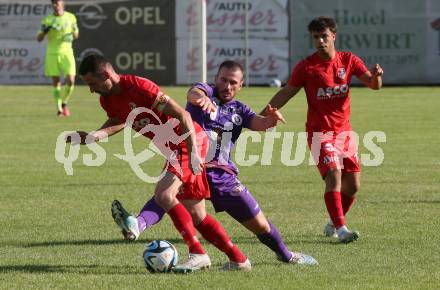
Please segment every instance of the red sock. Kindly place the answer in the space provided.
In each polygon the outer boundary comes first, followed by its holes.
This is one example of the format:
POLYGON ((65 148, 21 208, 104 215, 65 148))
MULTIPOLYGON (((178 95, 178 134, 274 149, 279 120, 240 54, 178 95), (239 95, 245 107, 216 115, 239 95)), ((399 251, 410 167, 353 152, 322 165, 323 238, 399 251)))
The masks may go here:
POLYGON ((329 191, 324 194, 324 197, 327 209, 331 219, 336 229, 340 228, 341 226, 345 225, 345 218, 342 206, 341 197, 341 193, 339 192, 329 191))
POLYGON ((189 253, 200 254, 206 254, 200 243, 197 237, 197 233, 194 227, 193 222, 191 216, 182 204, 179 203, 167 212, 174 223, 176 229, 177 229, 183 238, 189 249, 189 253))
POLYGON ((241 252, 237 246, 232 243, 228 235, 220 223, 211 216, 207 214, 205 218, 197 227, 196 225, 197 230, 201 233, 204 238, 215 246, 221 251, 225 253, 229 258, 232 262, 242 263, 246 261, 246 256, 241 252))
POLYGON ((355 195, 347 196, 349 195, 341 194, 342 206, 344 215, 350 210, 352 206, 356 199, 355 195))

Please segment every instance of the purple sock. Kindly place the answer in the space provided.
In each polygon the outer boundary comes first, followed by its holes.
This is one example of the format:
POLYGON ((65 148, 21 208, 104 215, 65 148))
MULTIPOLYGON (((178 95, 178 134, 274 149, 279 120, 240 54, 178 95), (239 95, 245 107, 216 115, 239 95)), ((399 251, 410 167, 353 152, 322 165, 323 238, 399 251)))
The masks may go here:
POLYGON ((145 229, 146 229, 159 222, 162 218, 165 213, 165 211, 155 202, 154 198, 151 198, 144 206, 137 217, 138 225, 141 234, 145 229))
POLYGON ((270 222, 272 221, 268 221, 271 230, 270 233, 258 234, 257 236, 260 241, 261 242, 271 249, 281 260, 285 262, 289 262, 292 257, 292 253, 289 251, 282 238, 275 226, 270 222))

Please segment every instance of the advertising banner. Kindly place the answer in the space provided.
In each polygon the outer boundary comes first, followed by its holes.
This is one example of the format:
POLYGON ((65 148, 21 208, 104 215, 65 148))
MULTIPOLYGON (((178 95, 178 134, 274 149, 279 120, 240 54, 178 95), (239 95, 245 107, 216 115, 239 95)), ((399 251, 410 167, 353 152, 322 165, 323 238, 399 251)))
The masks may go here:
MULTIPOLYGON (((267 85, 271 79, 278 78, 286 79, 289 75, 288 56, 288 40, 275 40, 269 41, 262 39, 255 39, 249 40, 249 48, 244 50, 244 40, 238 39, 232 39, 225 41, 218 39, 208 39, 207 56, 208 61, 207 65, 208 81, 213 82, 216 73, 219 65, 226 59, 237 61, 244 65, 245 61, 245 57, 248 57, 248 72, 251 84, 263 84, 267 85)), ((200 81, 199 69, 200 71, 199 46, 189 47, 187 40, 177 40, 177 49, 183 57, 177 57, 177 84, 190 84, 200 81)))
MULTIPOLYGON (((206 9, 207 13, 207 33, 209 38, 236 38, 244 36, 246 24, 248 28, 249 37, 288 38, 288 19, 287 0, 243 0, 239 1, 223 0, 208 0, 206 9)), ((176 34, 179 39, 191 38, 200 26, 199 17, 196 5, 201 0, 180 0, 176 2, 176 34)))
POLYGON ((44 75, 44 65, 45 45, 37 42, 34 40, 9 40, 7 41, 0 41, 0 84, 16 84, 45 83, 47 80, 44 75))
POLYGON ((148 78, 157 83, 162 85, 175 83, 175 35, 174 6, 175 0, 132 0, 130 1, 82 1, 73 5, 69 5, 69 9, 77 16, 80 33, 80 37, 74 44, 75 54, 79 63, 87 55, 91 53, 100 53, 106 56, 115 67, 116 72, 123 74, 134 74, 148 78))
POLYGON ((394 0, 382 1, 376 0, 370 1, 348 0, 322 1, 291 1, 292 20, 291 25, 291 40, 292 66, 301 59, 315 51, 307 30, 308 23, 316 16, 325 15, 335 18, 338 25, 336 44, 337 49, 343 51, 351 51, 361 57, 369 68, 377 62, 384 68, 384 83, 402 84, 440 82, 440 76, 437 69, 428 68, 434 63, 439 63, 439 58, 433 54, 440 34, 438 32, 439 26, 435 22, 440 16, 438 12, 436 17, 433 12, 429 12, 432 16, 428 20, 427 13, 433 6, 439 6, 438 1, 404 1, 394 0))
MULTIPOLYGON (((99 53, 105 55, 112 63, 119 74, 134 74, 146 77, 160 84, 175 84, 176 67, 175 38, 175 0, 98 0, 94 1, 80 0, 65 0, 66 10, 76 15, 80 34, 79 39, 73 42, 74 53, 78 63, 89 53, 99 53)), ((49 79, 42 78, 43 72, 44 56, 47 43, 46 38, 40 45, 36 40, 36 35, 42 19, 47 15, 53 12, 49 0, 8 1, 0 0, 0 83, 21 83, 17 80, 22 74, 22 83, 32 84, 41 83, 50 83, 49 79), (34 58, 39 57, 39 71, 30 73, 24 69, 25 65, 19 66, 16 62, 15 57, 20 57, 20 62, 32 61, 32 70, 35 70, 34 58), (22 39, 27 41, 18 41, 22 39)))
POLYGON ((43 1, 39 0, 33 1, 28 0, 24 1, 0 0, 0 38, 3 42, 4 39, 12 39, 17 40, 24 39, 28 40, 32 39, 36 39, 37 32, 41 25, 41 21, 44 17, 52 12, 52 6, 50 1, 43 1))

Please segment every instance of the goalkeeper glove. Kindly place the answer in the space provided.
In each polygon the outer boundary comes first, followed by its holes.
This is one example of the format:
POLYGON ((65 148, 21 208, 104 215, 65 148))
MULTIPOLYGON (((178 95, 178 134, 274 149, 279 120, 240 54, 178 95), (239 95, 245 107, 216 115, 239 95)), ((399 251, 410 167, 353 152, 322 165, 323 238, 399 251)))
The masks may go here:
POLYGON ((43 25, 42 30, 46 35, 50 30, 51 28, 52 30, 52 26, 47 26, 43 25))

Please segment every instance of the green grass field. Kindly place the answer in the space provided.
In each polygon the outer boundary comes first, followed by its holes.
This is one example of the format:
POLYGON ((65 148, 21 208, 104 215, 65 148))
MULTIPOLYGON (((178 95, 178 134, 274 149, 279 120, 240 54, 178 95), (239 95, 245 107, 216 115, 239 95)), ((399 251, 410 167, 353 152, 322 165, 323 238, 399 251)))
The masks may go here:
MULTIPOLYGON (((64 130, 95 130, 106 119, 96 95, 91 95, 86 87, 77 87, 71 102, 72 117, 61 119, 56 118, 50 87, 41 86, 0 86, 0 191, 1 234, 0 239, 0 289, 438 289, 440 278, 440 149, 439 125, 440 87, 385 88, 380 91, 352 88, 352 126, 362 136, 370 130, 385 131, 387 143, 379 143, 385 154, 384 164, 377 167, 363 167, 362 184, 357 203, 347 217, 349 226, 360 231, 362 237, 355 243, 342 245, 323 237, 322 230, 327 219, 323 196, 323 184, 315 167, 306 164, 287 168, 280 161, 281 142, 276 140, 272 166, 241 167, 241 180, 255 195, 265 213, 277 226, 292 250, 309 253, 319 260, 320 265, 315 268, 281 264, 253 235, 223 213, 216 215, 234 240, 248 255, 254 266, 251 273, 219 272, 219 268, 226 260, 226 256, 204 242, 213 262, 212 270, 188 275, 147 274, 141 259, 144 243, 153 239, 167 239, 175 244, 181 257, 186 255, 186 248, 168 218, 142 235, 141 241, 131 244, 123 242, 110 214, 111 200, 118 198, 130 211, 137 212, 153 192, 154 184, 143 183, 134 174, 127 163, 113 156, 124 151, 121 134, 110 138, 109 142, 101 144, 107 152, 107 161, 101 167, 89 167, 82 164, 82 153, 92 153, 85 147, 81 148, 80 157, 73 165, 74 176, 67 176, 62 165, 54 159, 56 138, 64 130)), ((282 111, 289 124, 279 126, 278 131, 303 131, 306 112, 306 102, 302 91, 282 111)), ((240 99, 258 112, 275 92, 273 88, 244 88, 240 99)), ((185 87, 171 87, 163 89, 184 104, 185 87)), ((163 161, 156 157, 143 167, 148 173, 157 173, 163 161)), ((261 154, 262 145, 248 145, 249 154, 261 154)), ((138 153, 147 142, 138 138, 134 143, 138 153)), ((369 153, 362 146, 359 153, 369 153)), ((208 212, 214 212, 208 201, 208 212)))

